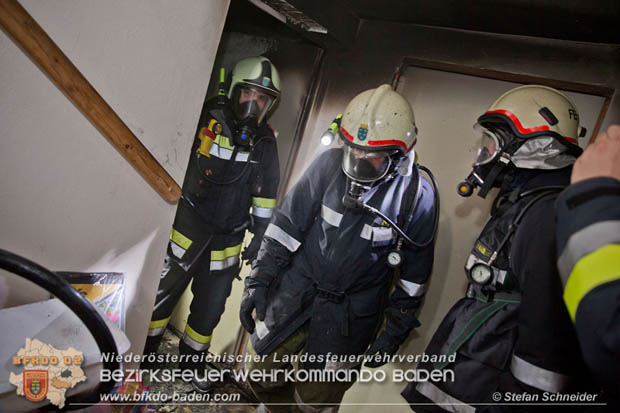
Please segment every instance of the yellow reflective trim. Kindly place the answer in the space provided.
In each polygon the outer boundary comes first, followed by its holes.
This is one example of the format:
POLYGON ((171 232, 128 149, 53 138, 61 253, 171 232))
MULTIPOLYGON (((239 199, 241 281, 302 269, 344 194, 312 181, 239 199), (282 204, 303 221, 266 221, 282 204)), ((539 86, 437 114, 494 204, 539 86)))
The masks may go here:
POLYGON ((221 135, 217 135, 215 140, 214 142, 221 148, 229 149, 230 150, 234 150, 234 146, 230 144, 230 140, 228 137, 221 135))
POLYGON ((225 259, 239 254, 241 250, 242 243, 238 244, 238 245, 226 248, 225 250, 215 250, 211 251, 211 261, 221 261, 225 259))
POLYGON ((170 239, 185 250, 188 250, 192 243, 192 242, 193 241, 186 237, 182 234, 174 229, 171 232, 170 239))
POLYGON ((583 297, 593 289, 603 284, 620 279, 620 244, 610 244, 599 249, 585 256, 577 262, 572 271, 565 288, 564 293, 564 300, 572 320, 574 321, 578 306, 583 297))
POLYGON ((149 329, 162 328, 166 326, 169 321, 171 317, 167 317, 167 318, 160 320, 151 321, 149 324, 149 329))
POLYGON ((276 199, 266 198, 257 197, 253 197, 252 200, 252 204, 255 206, 262 208, 275 208, 276 204, 276 199))
POLYGON ((210 342, 212 337, 211 335, 207 336, 202 335, 197 332, 191 328, 188 324, 186 324, 185 333, 193 340, 199 343, 204 344, 208 343, 210 342))

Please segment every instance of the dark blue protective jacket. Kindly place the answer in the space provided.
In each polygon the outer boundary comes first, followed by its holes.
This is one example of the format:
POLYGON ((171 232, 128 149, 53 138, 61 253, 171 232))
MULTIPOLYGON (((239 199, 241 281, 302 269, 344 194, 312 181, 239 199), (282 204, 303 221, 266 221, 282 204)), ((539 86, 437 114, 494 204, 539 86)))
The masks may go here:
MULTIPOLYGON (((411 315, 421 302, 432 267, 434 249, 433 242, 421 250, 403 244, 404 261, 393 292, 389 295, 395 271, 387 266, 386 257, 397 241, 395 233, 382 219, 361 210, 344 209, 342 201, 348 181, 341 168, 342 149, 332 149, 321 154, 312 164, 276 210, 267 230, 250 278, 258 275, 272 279, 267 302, 268 306, 265 321, 258 323, 251 340, 258 354, 269 354, 287 337, 306 322, 310 321, 310 333, 306 348, 309 354, 359 355, 363 353, 375 336, 384 318, 384 310, 389 306, 393 311, 410 310, 411 315)), ((404 209, 410 212, 403 222, 409 237, 420 243, 432 237, 435 208, 432 187, 425 179, 419 179, 410 157, 404 157, 396 173, 373 187, 361 197, 364 201, 384 213, 396 223, 403 197, 420 187, 418 206, 404 209)), ((410 328, 418 324, 414 316, 410 328)))

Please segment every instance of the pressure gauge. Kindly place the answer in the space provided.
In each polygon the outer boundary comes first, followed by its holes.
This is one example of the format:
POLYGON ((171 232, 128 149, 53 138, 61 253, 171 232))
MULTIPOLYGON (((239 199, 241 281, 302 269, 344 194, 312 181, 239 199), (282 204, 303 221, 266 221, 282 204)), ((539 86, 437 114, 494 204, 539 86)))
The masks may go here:
POLYGON ((470 276, 472 281, 480 285, 484 285, 488 284, 491 279, 492 275, 492 270, 487 264, 483 263, 476 263, 470 270, 470 276))
POLYGON ((388 253, 387 258, 387 262, 388 266, 392 268, 396 268, 400 266, 401 265, 403 260, 402 255, 399 250, 393 250, 388 253))

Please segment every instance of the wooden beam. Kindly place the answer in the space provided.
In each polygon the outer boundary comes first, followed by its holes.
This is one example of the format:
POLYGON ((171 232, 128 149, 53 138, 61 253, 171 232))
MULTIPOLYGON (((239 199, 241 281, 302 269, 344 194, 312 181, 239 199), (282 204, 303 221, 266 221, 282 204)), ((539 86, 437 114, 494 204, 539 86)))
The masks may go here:
POLYGON ((123 156, 167 202, 177 203, 182 191, 178 185, 132 132, 46 33, 16 0, 0 0, 0 25, 24 51, 55 83, 123 156))

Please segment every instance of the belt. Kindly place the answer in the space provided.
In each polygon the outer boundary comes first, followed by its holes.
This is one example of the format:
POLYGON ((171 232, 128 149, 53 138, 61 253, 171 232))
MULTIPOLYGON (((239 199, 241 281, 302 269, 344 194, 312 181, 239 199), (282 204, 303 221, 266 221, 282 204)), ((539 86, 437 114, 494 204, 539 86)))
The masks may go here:
POLYGON ((328 301, 338 304, 344 303, 345 308, 342 315, 341 334, 345 337, 349 335, 349 296, 344 292, 336 292, 320 287, 316 281, 313 285, 316 291, 316 296, 326 299, 328 301))

